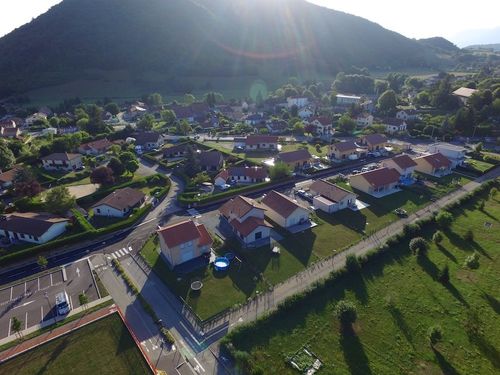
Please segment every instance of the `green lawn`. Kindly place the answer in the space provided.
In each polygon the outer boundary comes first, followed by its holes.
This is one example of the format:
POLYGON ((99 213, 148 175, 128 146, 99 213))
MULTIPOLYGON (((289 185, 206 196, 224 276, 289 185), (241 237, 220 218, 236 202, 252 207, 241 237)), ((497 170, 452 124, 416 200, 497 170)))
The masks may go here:
POLYGON ((66 335, 18 356, 0 366, 0 373, 22 375, 45 374, 55 375, 78 374, 128 374, 132 375, 151 374, 150 370, 135 343, 118 315, 114 314, 82 328, 70 334, 66 335))
POLYGON ((472 168, 481 173, 483 173, 488 170, 494 166, 495 165, 484 161, 473 159, 468 159, 467 162, 467 164, 471 166, 472 168))
MULTIPOLYGON (((314 293, 290 310, 284 319, 283 315, 276 315, 237 333, 231 340, 236 349, 250 353, 251 361, 261 369, 263 374, 299 374, 285 362, 285 357, 305 345, 320 358, 324 365, 319 373, 332 374, 378 375, 383 374, 456 374, 496 374, 500 372, 500 327, 498 320, 500 305, 498 284, 500 269, 500 199, 486 201, 484 210, 470 202, 457 211, 458 217, 449 230, 445 230, 445 238, 439 246, 432 244, 427 257, 419 261, 409 252, 407 241, 377 258, 372 258, 359 275, 348 274, 314 293), (341 333, 338 321, 333 315, 333 308, 339 299, 349 299, 357 305, 358 318, 351 331, 341 333), (443 341, 432 351, 427 340, 427 329, 434 324, 442 325, 444 333, 443 341), (480 254, 480 267, 476 271, 462 268, 463 260, 475 250, 480 254), (451 283, 446 287, 436 281, 438 272, 446 264, 450 267, 451 283), (463 237, 468 228, 473 230, 475 241, 467 242, 463 237), (477 334, 463 327, 478 327, 477 334), (492 223, 492 228, 486 228, 484 223, 492 223), (388 307, 387 300, 391 300, 393 307, 388 307)), ((435 229, 429 226, 423 234, 429 239, 435 229)))
POLYGON ((154 237, 150 238, 141 251, 142 255, 157 274, 174 292, 185 300, 198 315, 202 319, 206 319, 227 308, 231 307, 236 304, 243 303, 257 292, 265 290, 265 284, 258 278, 256 274, 243 263, 240 267, 237 263, 233 263, 229 271, 224 273, 216 272, 211 268, 203 268, 189 274, 180 279, 168 268, 166 263, 160 257, 157 250, 158 245, 154 237), (190 290, 191 281, 200 280, 204 283, 201 291, 195 292, 190 290))
POLYGON ((301 143, 297 143, 293 144, 287 144, 282 146, 282 152, 286 152, 293 151, 300 149, 306 146, 307 148, 312 155, 316 155, 320 157, 326 157, 328 154, 329 149, 329 145, 324 145, 320 147, 320 151, 317 150, 315 146, 309 143, 306 144, 308 145, 304 145, 301 143))

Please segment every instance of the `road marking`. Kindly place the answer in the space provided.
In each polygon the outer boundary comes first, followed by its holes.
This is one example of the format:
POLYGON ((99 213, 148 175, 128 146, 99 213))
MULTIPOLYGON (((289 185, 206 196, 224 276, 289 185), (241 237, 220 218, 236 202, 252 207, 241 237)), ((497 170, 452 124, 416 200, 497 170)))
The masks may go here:
POLYGON ((10 289, 10 300, 12 300, 13 288, 12 286, 10 289))
POLYGON ((25 316, 25 331, 28 327, 27 328, 28 319, 28 311, 26 311, 25 316))
POLYGON ((43 322, 43 305, 39 307, 41 307, 41 317, 40 322, 43 322))
POLYGON ((80 270, 77 266, 76 270, 77 276, 80 277, 80 270))
POLYGON ((9 318, 8 332, 8 336, 10 336, 11 326, 11 318, 9 318))
POLYGON ((193 358, 198 365, 200 369, 201 368, 202 371, 205 372, 205 370, 198 360, 197 361, 196 357, 193 357, 193 358))
POLYGON ((50 273, 50 276, 51 286, 53 286, 53 279, 52 275, 54 274, 50 273))
POLYGON ((121 249, 117 251, 121 256, 124 256, 125 254, 122 249, 121 249))
POLYGON ((27 291, 27 282, 25 282, 24 285, 25 286, 24 291, 24 295, 26 295, 27 291))
POLYGON ((114 258, 112 259, 117 259, 116 255, 113 253, 110 255, 114 258))
POLYGON ((122 249, 125 254, 128 254, 130 252, 125 248, 122 249))
POLYGON ((38 290, 37 291, 41 290, 40 289, 40 278, 39 277, 37 278, 38 282, 38 290))
POLYGON ((36 301, 33 300, 28 302, 27 302, 21 305, 16 306, 11 309, 15 309, 17 308, 26 306, 36 301))
POLYGON ((130 247, 129 245, 128 250, 131 252, 133 250, 131 245, 130 247))

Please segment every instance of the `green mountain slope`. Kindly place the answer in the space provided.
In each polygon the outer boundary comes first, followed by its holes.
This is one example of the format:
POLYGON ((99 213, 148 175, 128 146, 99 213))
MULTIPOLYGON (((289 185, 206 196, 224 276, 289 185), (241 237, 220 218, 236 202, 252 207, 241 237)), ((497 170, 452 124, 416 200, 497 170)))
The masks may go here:
POLYGON ((0 95, 81 79, 101 78, 103 71, 123 72, 128 75, 140 77, 147 72, 157 72, 169 78, 160 83, 173 90, 182 90, 182 77, 238 76, 289 76, 297 72, 310 72, 320 74, 333 74, 352 65, 381 69, 436 66, 439 62, 434 51, 430 48, 364 19, 317 6, 301 0, 66 0, 29 23, 0 39, 0 95))

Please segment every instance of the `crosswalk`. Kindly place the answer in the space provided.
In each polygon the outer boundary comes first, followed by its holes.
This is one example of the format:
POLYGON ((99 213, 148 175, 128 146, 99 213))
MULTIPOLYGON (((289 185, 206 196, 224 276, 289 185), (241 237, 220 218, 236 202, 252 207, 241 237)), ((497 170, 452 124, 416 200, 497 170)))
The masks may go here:
POLYGON ((128 248, 124 247, 124 248, 118 250, 111 253, 110 254, 113 259, 117 259, 131 254, 128 254, 132 251, 132 247, 130 245, 128 248))

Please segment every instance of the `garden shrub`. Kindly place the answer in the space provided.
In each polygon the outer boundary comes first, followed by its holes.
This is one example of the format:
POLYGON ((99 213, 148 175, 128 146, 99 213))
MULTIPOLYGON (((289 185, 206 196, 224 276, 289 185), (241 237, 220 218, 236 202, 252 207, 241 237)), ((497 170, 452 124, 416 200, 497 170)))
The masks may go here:
POLYGON ((443 332, 443 331, 440 325, 434 325, 429 328, 428 332, 428 336, 429 342, 432 348, 435 344, 436 344, 442 340, 443 332))
POLYGON ((479 268, 479 255, 475 250, 474 253, 466 257, 465 261, 464 262, 464 267, 467 268, 471 269, 475 269, 479 268))
POLYGON ((425 255, 428 249, 428 245, 425 239, 421 237, 416 237, 411 240, 409 244, 409 248, 412 252, 412 253, 418 257, 422 256, 426 256, 425 255))
POLYGON ((448 228, 451 224, 453 220, 453 217, 451 213, 446 211, 440 211, 437 215, 435 219, 437 224, 442 228, 448 228))
POLYGON ((442 242, 443 238, 443 233, 441 231, 437 230, 433 235, 432 240, 434 243, 438 244, 442 242))
POLYGON ((346 300, 342 300, 337 303, 334 311, 337 318, 343 325, 347 325, 351 324, 355 322, 357 318, 357 309, 354 303, 346 300))

